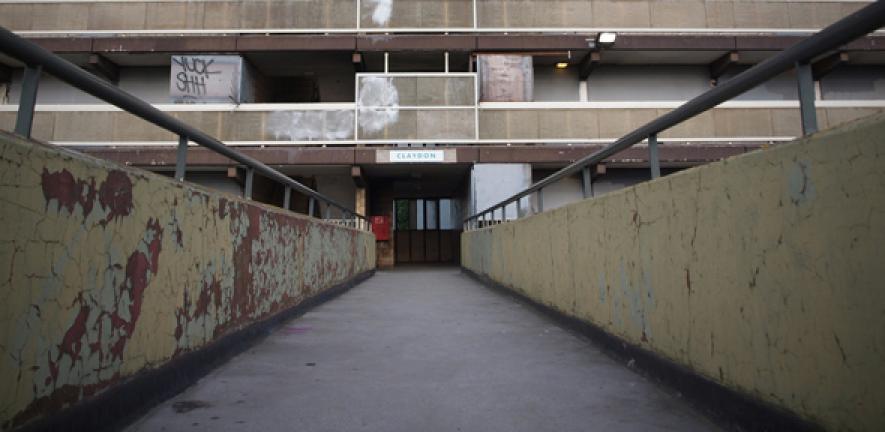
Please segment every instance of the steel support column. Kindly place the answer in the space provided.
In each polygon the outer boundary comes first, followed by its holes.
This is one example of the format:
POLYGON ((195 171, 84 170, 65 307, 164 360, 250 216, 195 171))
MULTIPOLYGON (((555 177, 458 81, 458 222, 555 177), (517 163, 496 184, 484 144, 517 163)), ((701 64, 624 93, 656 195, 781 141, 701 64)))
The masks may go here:
POLYGON ((27 66, 24 71, 20 98, 15 127, 15 133, 26 138, 30 138, 33 122, 39 81, 42 71, 42 66, 27 66))
POLYGON ((589 166, 582 168, 582 188, 583 196, 585 199, 593 196, 592 179, 589 166))
POLYGON ((650 165, 651 174, 651 178, 655 179, 660 177, 660 165, 658 147, 657 134, 651 134, 648 138, 649 161, 650 165))
POLYGON ((543 190, 544 189, 540 188, 537 190, 538 204, 538 212, 540 213, 544 211, 543 196, 543 190))
POLYGON ((175 174, 174 178, 178 181, 184 181, 186 169, 187 161, 187 153, 188 141, 187 137, 182 135, 183 136, 179 136, 179 142, 177 150, 175 174))
POLYGON ((813 71, 811 65, 805 61, 796 63, 798 90, 800 105, 800 112, 802 125, 803 135, 807 135, 815 133, 818 129, 815 106, 815 96, 813 75, 813 71))
POLYGON ((244 198, 251 200, 252 198, 253 187, 254 173, 254 169, 248 168, 246 172, 246 177, 244 191, 244 198))

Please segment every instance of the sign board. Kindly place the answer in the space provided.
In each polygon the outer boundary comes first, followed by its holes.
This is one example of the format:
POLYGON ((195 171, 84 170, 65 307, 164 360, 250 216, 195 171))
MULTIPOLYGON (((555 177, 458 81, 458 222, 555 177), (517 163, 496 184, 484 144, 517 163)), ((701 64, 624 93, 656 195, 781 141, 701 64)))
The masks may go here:
POLYGON ((444 150, 390 150, 389 155, 389 163, 441 163, 445 162, 445 154, 444 150))
POLYGON ((174 103, 239 103, 248 102, 251 87, 245 65, 242 57, 234 55, 221 56, 217 55, 204 56, 176 55, 171 58, 170 79, 170 96, 174 103))

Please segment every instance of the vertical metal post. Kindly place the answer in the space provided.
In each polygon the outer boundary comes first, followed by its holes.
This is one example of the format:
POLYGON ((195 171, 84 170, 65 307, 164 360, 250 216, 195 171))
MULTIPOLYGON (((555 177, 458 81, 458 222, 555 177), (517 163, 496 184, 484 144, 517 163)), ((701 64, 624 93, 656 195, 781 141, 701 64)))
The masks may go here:
POLYGON ((283 205, 284 209, 289 210, 290 206, 291 192, 291 187, 287 186, 286 185, 284 192, 284 201, 283 205))
POLYGON ((814 83, 811 65, 808 63, 797 63, 796 66, 801 119, 802 125, 803 135, 808 135, 817 132, 818 129, 815 106, 815 96, 814 83))
POLYGON ((449 53, 447 50, 444 54, 445 62, 444 72, 447 73, 449 73, 449 53))
POLYGON ((585 199, 593 196, 592 183, 592 179, 591 175, 590 168, 591 167, 587 166, 582 169, 582 188, 583 196, 585 199))
POLYGON ((323 219, 330 219, 331 215, 331 205, 327 204, 326 203, 326 207, 325 207, 323 219))
POLYGON ((33 122, 39 81, 42 70, 42 66, 27 66, 24 71, 20 98, 15 127, 15 133, 26 138, 30 138, 33 122))
POLYGON ((651 134, 648 139, 649 160, 651 172, 651 178, 655 179, 660 177, 660 165, 658 147, 657 134, 651 134))
POLYGON ((248 168, 246 174, 245 186, 244 191, 244 197, 250 200, 252 199, 254 172, 254 168, 248 168))
POLYGON ((543 196, 543 189, 538 189, 537 193, 538 201, 538 212, 540 213, 544 211, 543 196))
POLYGON ((389 54, 390 53, 386 52, 384 54, 384 73, 387 74, 389 73, 389 54))
POLYGON ((315 200, 314 196, 309 198, 308 209, 308 215, 312 217, 314 216, 315 208, 315 200))
POLYGON ((179 181, 183 181, 185 177, 186 167, 187 161, 187 157, 188 137, 181 135, 179 138, 179 142, 177 150, 176 164, 175 173, 175 180, 179 181))

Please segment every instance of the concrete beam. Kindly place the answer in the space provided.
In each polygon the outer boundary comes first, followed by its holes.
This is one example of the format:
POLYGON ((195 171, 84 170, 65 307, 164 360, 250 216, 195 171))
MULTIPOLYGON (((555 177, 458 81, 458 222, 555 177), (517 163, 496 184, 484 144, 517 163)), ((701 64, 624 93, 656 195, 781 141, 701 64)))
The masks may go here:
POLYGON ((844 52, 838 52, 817 61, 812 64, 812 75, 814 80, 819 80, 823 77, 839 67, 849 63, 849 54, 844 52))
POLYGON ((174 53, 237 52, 237 36, 185 36, 178 37, 136 36, 129 37, 93 38, 91 52, 108 52, 123 53, 127 52, 140 53, 160 53, 165 52, 174 53))
MULTIPOLYGON (((547 147, 521 146, 483 146, 478 148, 469 146, 456 147, 457 164, 479 163, 548 163, 556 165, 565 165, 601 149, 603 145, 589 145, 580 147, 554 146, 547 147)), ((305 148, 297 146, 275 146, 263 148, 241 148, 240 152, 270 165, 343 165, 352 166, 377 164, 375 149, 355 148, 305 148)), ((660 157, 662 167, 689 166, 706 163, 760 148, 762 144, 729 145, 700 144, 687 146, 661 146, 660 157)), ((176 149, 172 147, 166 148, 139 148, 83 147, 76 150, 90 155, 128 165, 153 168, 162 167, 174 168, 176 159, 176 149)), ((237 166, 235 162, 204 148, 191 148, 188 153, 188 166, 209 166, 228 167, 237 166)), ((636 166, 647 166, 648 152, 643 148, 631 148, 614 156, 605 163, 609 167, 636 166)), ((598 174, 604 174, 605 167, 600 167, 598 174)))
POLYGON ((236 37, 236 49, 243 52, 258 51, 354 51, 357 45, 356 37, 344 35, 249 35, 236 37))
POLYGON ((550 51, 573 50, 588 50, 596 35, 498 35, 476 36, 476 49, 480 51, 550 51))
MULTIPOLYGON (((346 51, 381 52, 418 50, 423 51, 535 51, 590 50, 594 35, 533 35, 529 34, 487 35, 412 35, 404 34, 380 35, 332 34, 298 35, 256 35, 183 36, 179 37, 137 35, 122 37, 29 37, 28 39, 54 52, 65 53, 115 52, 119 53, 166 52, 172 53, 199 52, 300 51, 346 51)), ((617 45, 609 49, 618 51, 780 51, 801 41, 805 37, 799 36, 752 35, 633 35, 618 35, 617 45)), ((841 49, 852 51, 885 51, 885 36, 865 36, 846 45, 841 49)))
POLYGON ((117 65, 100 54, 90 54, 87 64, 83 67, 85 69, 93 74, 105 79, 113 83, 117 83, 119 80, 119 71, 117 65))
POLYGON ((716 80, 724 74, 727 70, 727 69, 736 64, 741 59, 737 51, 731 51, 718 58, 709 65, 709 73, 711 79, 716 80))
POLYGON ((356 37, 356 50, 366 52, 424 51, 434 51, 467 52, 474 51, 477 47, 477 38, 469 35, 368 35, 356 37))
POLYGON ((587 53, 581 61, 579 67, 579 77, 581 81, 586 80, 595 68, 600 64, 601 60, 601 53, 598 51, 594 51, 587 53))

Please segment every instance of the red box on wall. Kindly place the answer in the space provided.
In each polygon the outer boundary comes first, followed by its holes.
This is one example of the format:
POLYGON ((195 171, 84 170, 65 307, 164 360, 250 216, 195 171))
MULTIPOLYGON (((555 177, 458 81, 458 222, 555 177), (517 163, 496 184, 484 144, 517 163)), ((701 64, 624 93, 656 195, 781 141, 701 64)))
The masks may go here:
POLYGON ((390 240, 391 218, 390 216, 372 216, 371 218, 372 230, 376 237, 376 240, 385 241, 390 240))

